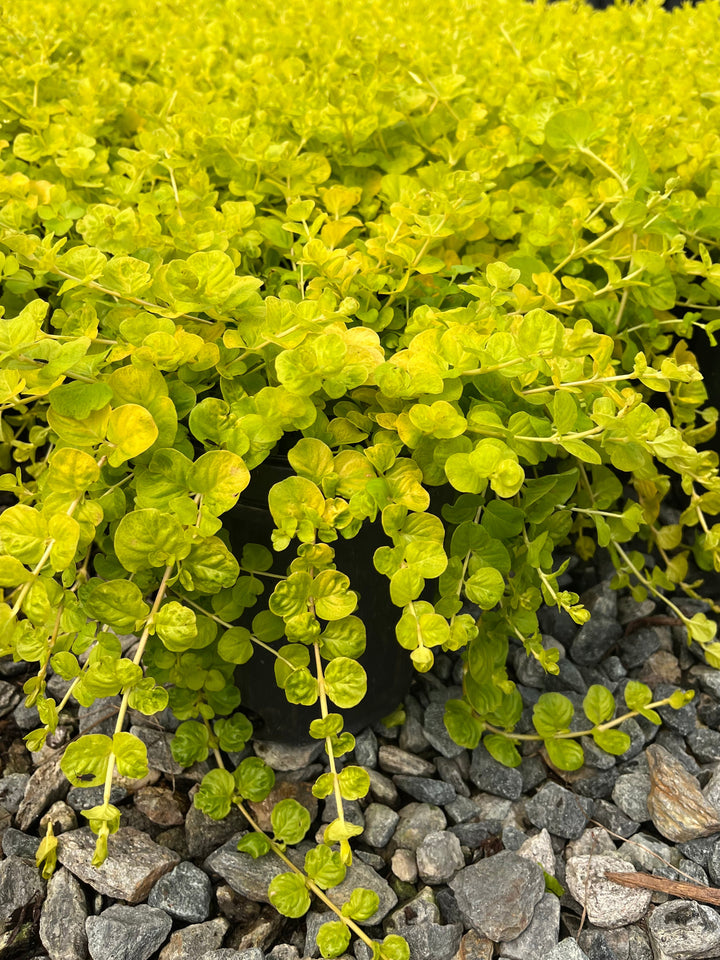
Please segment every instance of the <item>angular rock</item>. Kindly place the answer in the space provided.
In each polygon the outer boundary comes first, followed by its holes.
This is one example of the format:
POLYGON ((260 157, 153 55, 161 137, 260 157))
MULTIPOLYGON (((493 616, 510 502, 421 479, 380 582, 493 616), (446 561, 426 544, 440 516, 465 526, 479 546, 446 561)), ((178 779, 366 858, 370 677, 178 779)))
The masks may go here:
POLYGON ((435 762, 439 776, 446 782, 449 783, 460 797, 466 798, 470 798, 470 790, 464 780, 456 759, 450 759, 443 757, 436 757, 435 762))
POLYGON ((500 955, 509 960, 535 960, 546 957, 557 944, 560 924, 560 902, 557 896, 551 893, 545 893, 535 908, 530 924, 517 938, 500 944, 500 955))
POLYGON ((250 802, 248 805, 261 830, 272 832, 271 812, 275 804, 285 799, 293 799, 305 807, 310 815, 311 821, 315 820, 318 810, 318 802, 312 793, 312 785, 302 781, 291 781, 278 779, 267 797, 261 802, 250 802))
POLYGON ((720 760, 720 731, 709 729, 704 726, 695 730, 687 736, 687 743, 690 749, 700 763, 714 763, 720 760))
MULTIPOLYGON (((416 960, 451 960, 459 949, 463 931, 462 923, 440 924, 440 913, 428 888, 424 888, 419 895, 406 903, 391 915, 386 924, 387 933, 403 936, 407 941, 410 948, 410 956, 416 960)), ((464 954, 470 960, 471 954, 464 954)))
MULTIPOLYGON (((104 786, 101 785, 96 787, 71 787, 66 796, 66 801, 73 811, 78 812, 89 809, 97 805, 102 804, 104 795, 104 786)), ((111 789, 110 800, 112 804, 117 805, 128 796, 128 792, 123 788, 113 784, 111 789)))
POLYGON ((24 796, 27 785, 30 778, 28 774, 22 773, 11 773, 0 778, 0 805, 6 809, 9 813, 17 813, 24 796))
POLYGON ((462 937, 460 949, 457 957, 461 960, 492 960, 494 949, 492 941, 473 930, 470 930, 462 937))
POLYGON ((546 956, 545 960, 588 960, 587 954, 577 945, 576 941, 568 937, 563 940, 546 956))
POLYGON ((680 762, 661 746, 653 744, 646 749, 651 782, 650 792, 648 798, 648 808, 654 824, 661 834, 671 841, 678 842, 711 835, 720 832, 720 814, 703 797, 695 777, 688 773, 680 762))
MULTIPOLYGON (((343 805, 344 817, 348 822, 364 828, 365 822, 362 808, 357 800, 344 800, 343 805)), ((324 801, 321 819, 324 824, 330 823, 338 817, 338 811, 336 798, 333 791, 324 801)))
POLYGON ((624 887, 605 878, 606 871, 621 872, 635 872, 635 868, 628 862, 618 857, 600 855, 571 857, 566 863, 566 882, 571 895, 585 908, 589 921, 599 927, 613 928, 636 922, 645 914, 650 904, 652 893, 648 890, 624 887))
POLYGON ((387 882, 381 877, 369 866, 357 858, 347 870, 346 877, 342 883, 326 891, 327 896, 336 906, 340 906, 350 898, 354 889, 360 887, 372 890, 379 896, 379 906, 375 913, 365 921, 359 921, 360 926, 372 926, 380 923, 389 912, 398 903, 398 898, 387 882))
POLYGON ((419 876, 424 883, 435 885, 448 882, 457 872, 465 866, 465 862, 458 838, 453 834, 446 831, 432 832, 426 836, 416 850, 416 859, 419 876))
POLYGON ((422 753, 430 745, 423 729, 421 718, 408 715, 406 720, 399 733, 398 744, 401 749, 414 754, 422 753))
POLYGON ((592 616, 580 629, 576 635, 570 647, 570 657, 576 664, 587 665, 598 663, 620 639, 623 633, 622 629, 616 620, 601 616, 592 616))
POLYGON ((577 796, 570 791, 553 782, 548 782, 526 804, 526 813, 530 821, 538 828, 545 828, 552 834, 568 839, 575 839, 581 835, 592 812, 593 802, 587 798, 577 796))
POLYGON ((108 858, 100 868, 91 865, 96 839, 88 826, 62 835, 58 839, 58 861, 74 875, 100 893, 133 904, 142 902, 159 878, 170 871, 179 861, 179 856, 170 850, 155 843, 144 834, 130 827, 122 827, 108 838, 108 858))
POLYGON ((230 933, 227 945, 239 951, 244 951, 257 948, 263 950, 267 948, 278 940, 280 933, 286 922, 274 908, 269 906, 263 906, 257 917, 250 926, 242 929, 236 929, 230 933))
POLYGON ((712 907, 693 901, 677 901, 665 902, 655 908, 648 921, 648 931, 653 948, 656 960, 678 960, 687 958, 717 958, 720 954, 720 915, 712 907))
POLYGON ((541 867, 511 852, 504 851, 466 867, 455 876, 449 885, 455 896, 459 908, 469 924, 489 939, 496 942, 515 939, 527 928, 531 921, 534 909, 545 893, 544 877, 541 867))
POLYGON ((650 819, 650 815, 647 805, 647 799, 650 789, 651 783, 649 775, 639 772, 635 772, 621 775, 616 782, 612 792, 613 802, 629 817, 640 824, 650 819))
POLYGON ((48 823, 52 823, 55 835, 77 829, 78 825, 77 817, 75 812, 68 804, 63 801, 55 801, 39 821, 40 832, 43 836, 47 829, 48 823))
POLYGON ((27 830, 36 819, 42 815, 50 804, 65 797, 70 787, 69 782, 60 768, 60 756, 36 768, 26 786, 24 797, 17 811, 16 820, 17 826, 22 830, 27 830))
POLYGON ((79 882, 66 868, 62 867, 53 874, 48 884, 46 898, 41 911, 39 930, 41 940, 51 960, 86 960, 88 947, 85 924, 88 914, 85 895, 79 882))
POLYGON ((683 856, 704 867, 706 867, 718 841, 716 837, 711 836, 699 838, 678 844, 678 849, 683 856))
POLYGON ((644 833, 638 833, 633 838, 633 842, 622 843, 616 854, 634 865, 637 870, 656 873, 669 877, 675 878, 674 870, 668 865, 677 866, 680 859, 680 852, 666 844, 644 833))
POLYGON ((444 723, 444 717, 445 707, 444 703, 432 702, 427 708, 424 716, 423 731, 429 743, 444 757, 451 758, 458 756, 464 748, 455 743, 448 733, 444 723))
POLYGON ((79 706, 78 711, 79 731, 81 735, 90 734, 103 734, 109 736, 114 734, 117 715, 121 704, 121 696, 115 696, 96 699, 89 707, 79 706))
POLYGON ((616 847, 611 835, 602 827, 593 827, 585 830, 579 839, 567 843, 565 851, 566 859, 575 856, 603 854, 612 855, 616 854, 616 847))
POLYGON ((132 907, 117 904, 110 907, 98 916, 89 916, 85 922, 89 953, 93 960, 147 960, 163 944, 171 929, 172 921, 163 911, 154 909, 144 904, 132 907))
POLYGON ((544 871, 554 876, 555 868, 555 858, 551 838, 547 830, 543 829, 540 833, 526 839, 516 851, 518 855, 524 857, 530 861, 539 863, 544 871))
POLYGON ((418 872, 416 857, 415 853, 406 849, 400 848, 392 855, 391 862, 391 870, 395 877, 404 882, 412 884, 417 880, 418 872))
POLYGON ((432 777, 436 770, 435 765, 401 749, 390 745, 382 745, 378 751, 378 765, 385 773, 424 777, 432 777))
POLYGON ((45 885, 35 865, 20 857, 10 856, 0 862, 0 932, 18 910, 29 905, 33 900, 38 901, 45 896, 45 885))
POLYGON ((2 852, 6 857, 15 856, 34 861, 38 846, 40 842, 38 837, 31 836, 13 828, 10 828, 4 831, 2 839, 2 852))
POLYGON ((464 823, 478 816, 478 809, 475 803, 469 798, 462 796, 458 796, 456 800, 444 805, 444 811, 449 819, 454 824, 464 823))
POLYGON ((648 937, 640 927, 635 925, 610 929, 598 928, 588 923, 578 935, 578 945, 592 958, 621 958, 621 960, 653 960, 653 952, 648 937))
POLYGON ((171 776, 187 775, 185 769, 173 759, 170 744, 173 735, 159 728, 139 724, 130 726, 130 733, 142 740, 146 747, 147 751, 148 766, 152 769, 158 770, 171 776))
POLYGON ((175 931, 170 938, 169 943, 160 951, 159 960, 195 960, 220 947, 229 927, 228 921, 224 918, 216 918, 207 922, 191 925, 175 931))
POLYGON ((376 848, 383 848, 388 844, 399 821, 399 814, 384 804, 372 803, 365 809, 365 830, 362 839, 369 845, 376 848))
POLYGON ((195 860, 202 860, 225 843, 231 837, 247 828, 247 822, 237 808, 233 807, 227 817, 222 820, 215 820, 208 816, 193 804, 189 808, 185 820, 185 832, 189 856, 195 860))
POLYGON ((517 799, 521 796, 523 788, 523 778, 519 769, 505 766, 496 761, 482 745, 472 751, 472 759, 470 771, 470 779, 477 787, 486 792, 511 800, 517 799))
MULTIPOLYGON (((237 850, 237 843, 243 834, 238 833, 207 857, 203 864, 203 869, 219 875, 233 890, 252 901, 264 903, 269 903, 267 891, 269 883, 280 873, 285 872, 287 867, 273 851, 255 860, 248 854, 237 850)), ((287 855, 292 859, 299 854, 292 849, 287 855)))
POLYGON ((176 826, 184 823, 185 816, 183 807, 174 793, 167 788, 152 786, 146 786, 137 791, 134 798, 134 805, 152 822, 164 827, 176 826))
POLYGON ((393 839, 394 847, 416 851, 424 837, 433 832, 444 830, 447 824, 446 816, 438 806, 415 803, 409 803, 399 811, 400 818, 393 839))
MULTIPOLYGON (((695 730, 697 721, 697 708, 695 702, 689 702, 677 711, 668 705, 658 707, 657 711, 663 720, 663 727, 684 737, 690 734, 695 730)), ((668 697, 682 688, 667 684, 658 684, 654 692, 654 698, 659 699, 668 697)))
POLYGON ((354 753, 355 763, 366 768, 374 769, 377 765, 378 757, 378 743, 377 738, 372 729, 368 728, 356 736, 355 742, 354 753))
POLYGON ((148 898, 148 905, 163 910, 175 919, 190 923, 200 923, 208 918, 212 893, 212 886, 208 875, 190 862, 185 861, 180 863, 171 871, 159 879, 152 889, 148 898))
POLYGON ((291 771, 298 770, 313 762, 320 754, 324 746, 324 740, 305 745, 292 745, 266 741, 255 740, 252 745, 256 755, 263 759, 267 765, 276 771, 291 771))
POLYGON ((632 836, 639 829, 640 824, 630 818, 613 803, 601 799, 595 802, 593 813, 593 819, 597 820, 600 824, 608 830, 625 838, 632 836))
MULTIPOLYGON (((299 960, 300 955, 298 950, 295 946, 288 944, 277 944, 268 954, 268 960, 299 960)), ((263 957, 258 957, 257 960, 263 960, 263 957)), ((262 950, 258 952, 262 954, 262 950)), ((248 960, 252 960, 252 958, 248 958, 248 960)))
POLYGON ((21 693, 17 686, 4 680, 0 680, 0 718, 13 711, 21 699, 21 693))
POLYGON ((397 775, 392 778, 397 787, 415 800, 424 803, 440 805, 450 802, 456 798, 455 790, 448 784, 441 780, 436 780, 425 777, 397 775))
POLYGON ((240 951, 230 948, 219 948, 202 954, 199 960, 264 960, 265 955, 262 950, 255 948, 240 951))
POLYGON ((367 770, 370 780, 370 795, 377 801, 392 807, 397 805, 399 798, 398 791, 392 780, 376 770, 367 770))
POLYGON ((711 852, 706 865, 707 871, 716 887, 720 879, 720 843, 716 842, 711 852))

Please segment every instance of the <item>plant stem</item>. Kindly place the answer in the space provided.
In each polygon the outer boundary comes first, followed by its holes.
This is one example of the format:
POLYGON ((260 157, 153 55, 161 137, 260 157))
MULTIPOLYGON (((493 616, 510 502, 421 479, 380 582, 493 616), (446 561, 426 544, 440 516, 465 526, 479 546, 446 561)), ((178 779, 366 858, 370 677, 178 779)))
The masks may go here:
MULTIPOLYGON (((167 589, 167 585, 173 569, 174 563, 166 567, 156 594, 152 608, 146 619, 144 626, 133 661, 135 665, 139 664, 149 637, 150 628, 164 598, 167 589)), ((109 805, 116 759, 115 754, 111 751, 108 760, 104 788, 103 803, 109 805)), ((114 734, 121 733, 125 717, 127 711, 130 689, 124 689, 116 721, 114 734)))

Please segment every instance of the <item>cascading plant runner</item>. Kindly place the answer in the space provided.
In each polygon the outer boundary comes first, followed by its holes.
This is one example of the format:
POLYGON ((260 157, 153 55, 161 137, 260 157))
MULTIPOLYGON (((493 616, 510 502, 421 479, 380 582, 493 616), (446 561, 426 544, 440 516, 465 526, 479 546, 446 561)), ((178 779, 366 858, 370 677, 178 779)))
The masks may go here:
MULTIPOLYGON (((97 838, 94 864, 102 864, 122 813, 109 799, 115 776, 141 778, 148 770, 145 743, 124 729, 128 709, 150 716, 169 706, 179 721, 172 756, 185 767, 214 756, 194 803, 214 818, 240 807, 251 827, 239 850, 285 864, 267 894, 281 913, 299 918, 316 896, 339 916, 317 935, 323 956, 339 956, 355 934, 385 960, 409 957, 401 937, 370 938, 378 896, 360 888, 344 901, 336 890, 352 869, 351 839, 362 831, 347 820, 342 803, 368 794, 368 774, 346 760, 355 745, 341 714, 366 696, 365 631, 349 577, 336 567, 333 544, 379 519, 388 542, 373 557, 399 613, 395 634, 419 671, 431 669, 435 650, 464 651, 464 697, 447 703, 446 726, 457 742, 515 765, 523 739, 543 740, 549 762, 564 770, 582 765, 581 735, 619 756, 630 746, 622 721, 636 713, 658 723, 658 705, 683 706, 692 691, 654 702, 649 688, 631 680, 620 716, 610 690, 594 684, 583 703, 589 728, 571 732, 572 703, 558 693, 541 696, 532 716, 536 733, 515 734, 523 703, 505 668, 511 637, 552 673, 559 653, 542 645, 536 612, 543 603, 558 606, 580 626, 590 615, 560 580, 573 550, 588 560, 599 544, 616 564, 615 586, 664 603, 711 665, 720 665, 713 601, 700 608, 702 573, 720 573, 718 454, 707 449, 717 421, 688 338, 720 325, 720 177, 715 86, 720 27, 716 0, 671 16, 649 1, 604 11, 506 0, 471 11, 458 0, 437 7, 415 2, 399 16, 368 0, 347 6, 316 0, 312 13, 262 0, 251 19, 237 0, 206 3, 192 15, 144 0, 103 6, 81 0, 58 16, 53 7, 5 10, 0 31, 0 491, 0 654, 33 666, 24 701, 38 710, 40 726, 25 737, 30 750, 41 750, 67 705, 120 695, 115 733, 82 735, 66 746, 61 767, 75 787, 104 786, 103 802, 83 813, 97 838), (312 792, 336 800, 337 816, 304 856, 295 848, 311 827, 307 811, 292 799, 274 806, 271 836, 258 829, 247 803, 268 797, 275 775, 257 756, 226 769, 253 736, 232 678, 259 645, 276 656, 275 678, 290 702, 318 706, 309 734, 325 744, 329 765, 312 792), (272 574, 270 550, 254 543, 233 556, 221 518, 241 500, 253 469, 290 433, 301 435, 288 454, 293 473, 269 491, 274 549, 297 548, 285 575, 272 574), (429 511, 429 489, 453 491, 440 517, 429 511), (50 669, 68 684, 60 701, 47 694, 50 669), (427 581, 438 581, 435 602, 421 598, 427 581), (260 604, 249 628, 237 621, 260 604)), ((47 876, 54 869, 56 840, 49 831, 37 856, 47 876)))

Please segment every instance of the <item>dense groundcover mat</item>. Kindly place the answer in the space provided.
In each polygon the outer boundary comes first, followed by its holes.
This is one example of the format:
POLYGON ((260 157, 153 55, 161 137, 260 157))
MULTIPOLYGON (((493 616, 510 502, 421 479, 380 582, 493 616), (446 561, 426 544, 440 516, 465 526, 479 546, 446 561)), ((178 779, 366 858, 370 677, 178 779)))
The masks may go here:
MULTIPOLYGON (((146 744, 123 728, 129 709, 150 716, 169 705, 179 724, 171 750, 183 767, 212 758, 194 803, 215 819, 269 795, 274 773, 258 756, 233 764, 253 735, 233 679, 259 644, 275 652, 275 678, 291 703, 317 707, 310 735, 325 744, 330 766, 312 788, 318 798, 335 797, 337 813, 317 845, 284 852, 304 840, 311 818, 294 798, 277 803, 270 828, 241 838, 244 854, 285 858, 268 897, 289 918, 302 916, 317 897, 338 915, 317 934, 323 955, 338 956, 356 935, 388 960, 407 958, 407 944, 393 933, 378 945, 362 929, 377 911, 377 894, 363 889, 331 899, 352 860, 350 839, 361 831, 342 811, 369 791, 367 771, 343 760, 355 744, 341 717, 365 695, 364 633, 350 579, 335 567, 332 544, 378 519, 387 540, 373 558, 397 610, 396 636, 420 672, 431 669, 436 651, 465 651, 463 695, 446 706, 445 724, 456 742, 515 767, 521 760, 515 729, 524 705, 505 668, 510 636, 549 673, 557 672, 557 652, 542 645, 536 612, 544 601, 583 625, 590 615, 562 578, 571 553, 586 561, 600 544, 616 566, 614 585, 661 602, 712 667, 720 664, 713 603, 702 605, 703 581, 720 571, 720 490, 713 409, 699 369, 712 370, 713 331, 720 323, 720 93, 717 88, 720 2, 666 12, 655 2, 598 10, 562 2, 333 3, 80 3, 5 8, 0 21, 0 464, 5 508, 0 516, 0 655, 33 665, 23 689, 41 724, 25 738, 31 750, 42 750, 65 705, 121 695, 115 732, 75 738, 65 750, 61 770, 76 787, 104 787, 102 801, 86 812, 99 868, 121 815, 110 801, 114 775, 138 779, 147 773, 146 744), (240 501, 254 469, 289 435, 292 475, 270 489, 274 547, 297 553, 286 575, 271 574, 268 547, 248 544, 238 557, 229 548, 222 517, 240 501), (450 491, 438 516, 428 510, 432 489, 450 491), (66 682, 63 695, 48 695, 50 676, 66 682)), ((532 735, 558 770, 582 766, 581 734, 612 755, 627 752, 631 738, 618 728, 628 715, 660 722, 655 706, 684 707, 681 690, 656 703, 644 683, 630 682, 621 707, 600 683, 589 688, 580 725, 566 696, 549 692, 535 704, 532 735)), ((47 877, 54 868, 57 843, 50 830, 37 855, 47 877)))

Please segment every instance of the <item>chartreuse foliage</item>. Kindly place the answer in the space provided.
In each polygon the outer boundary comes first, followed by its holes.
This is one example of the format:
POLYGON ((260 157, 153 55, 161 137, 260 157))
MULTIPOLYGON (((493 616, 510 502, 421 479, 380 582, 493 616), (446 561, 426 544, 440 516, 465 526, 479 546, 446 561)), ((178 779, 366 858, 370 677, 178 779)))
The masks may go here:
MULTIPOLYGON (((436 649, 465 651, 464 700, 449 703, 446 724, 459 743, 484 746, 503 763, 518 763, 520 697, 505 670, 511 636, 552 672, 558 655, 541 644, 536 613, 542 602, 557 605, 581 625, 589 614, 560 580, 569 550, 588 558, 600 543, 616 563, 615 585, 665 602, 713 666, 720 663, 715 623, 677 598, 698 596, 697 570, 720 573, 718 456, 697 448, 714 436, 716 419, 687 337, 704 329, 710 344, 720 319, 720 151, 717 82, 720 10, 717 0, 666 15, 655 0, 599 11, 563 2, 340 3, 219 0, 177 7, 159 0, 5 6, 0 27, 0 487, 11 505, 0 514, 0 653, 37 666, 24 691, 42 723, 26 740, 38 750, 68 702, 122 695, 115 734, 83 736, 67 748, 62 767, 75 785, 104 785, 104 802, 84 813, 98 838, 95 862, 101 864, 121 813, 108 801, 114 773, 140 778, 148 767, 143 743, 122 730, 128 707, 150 716, 169 705, 181 723, 171 749, 182 765, 216 757, 195 801, 214 818, 269 794, 274 776, 257 758, 225 771, 222 754, 240 751, 253 734, 232 678, 260 644, 276 655, 276 678, 291 703, 318 704, 310 734, 325 742, 331 767, 313 789, 337 800, 338 815, 300 869, 285 854, 309 828, 305 814, 288 800, 275 807, 272 838, 255 829, 240 844, 253 857, 271 849, 290 866, 269 891, 279 910, 296 917, 346 873, 355 827, 344 818, 342 801, 366 794, 367 775, 342 760, 354 746, 340 713, 365 696, 364 633, 353 585, 335 565, 333 543, 378 519, 388 540, 374 556, 398 611, 397 638, 421 671, 430 669, 436 649), (294 474, 270 490, 275 549, 297 548, 286 577, 269 576, 270 551, 250 544, 238 558, 229 551, 221 517, 241 499, 252 471, 289 432, 301 436, 289 455, 294 474), (443 485, 455 493, 439 517, 428 511, 430 489, 443 485), (60 703, 46 693, 49 667, 70 683, 60 703), (663 504, 672 484, 682 492, 678 510, 663 504), (250 628, 236 622, 263 597, 250 628), (126 656, 116 635, 138 637, 126 656), (433 603, 423 591, 428 580, 440 583, 433 603)), ((612 754, 628 746, 609 691, 593 686, 584 705, 590 728, 571 732, 572 705, 556 693, 540 698, 532 720, 552 764, 577 767, 583 731, 612 754)), ((317 938, 326 957, 340 954, 377 908, 371 894, 357 890, 317 938)), ((630 684, 627 709, 657 720, 649 690, 630 684)), ((405 942, 391 936, 372 950, 390 960, 407 958, 405 942)), ((53 869, 54 839, 42 846, 46 872, 53 869)))

